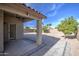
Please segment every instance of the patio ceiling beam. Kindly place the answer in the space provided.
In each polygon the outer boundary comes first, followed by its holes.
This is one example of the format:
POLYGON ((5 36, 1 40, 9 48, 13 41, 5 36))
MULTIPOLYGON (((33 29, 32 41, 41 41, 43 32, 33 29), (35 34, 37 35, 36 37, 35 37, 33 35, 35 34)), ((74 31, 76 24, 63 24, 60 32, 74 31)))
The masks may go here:
POLYGON ((34 19, 28 18, 24 18, 16 15, 16 19, 17 17, 19 21, 20 20, 23 22, 27 22, 32 20, 34 19))

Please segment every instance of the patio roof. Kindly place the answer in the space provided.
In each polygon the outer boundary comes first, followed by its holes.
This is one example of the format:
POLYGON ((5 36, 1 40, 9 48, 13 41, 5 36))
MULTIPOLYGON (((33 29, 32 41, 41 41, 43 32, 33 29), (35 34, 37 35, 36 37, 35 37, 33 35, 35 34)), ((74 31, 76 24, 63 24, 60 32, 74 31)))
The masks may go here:
POLYGON ((37 11, 36 11, 33 9, 24 5, 25 4, 17 3, 6 3, 4 4, 0 4, 0 9, 2 9, 4 11, 14 14, 18 17, 21 17, 27 20, 28 19, 33 19, 37 20, 44 19, 47 17, 45 16, 37 11))

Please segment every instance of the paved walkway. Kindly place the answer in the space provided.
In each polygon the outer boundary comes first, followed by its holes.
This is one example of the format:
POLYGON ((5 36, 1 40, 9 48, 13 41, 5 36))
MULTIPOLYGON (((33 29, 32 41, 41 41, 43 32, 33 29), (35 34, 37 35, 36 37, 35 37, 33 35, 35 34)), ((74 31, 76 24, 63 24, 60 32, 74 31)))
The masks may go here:
POLYGON ((69 43, 69 39, 67 38, 66 37, 66 41, 63 53, 63 56, 71 56, 71 45, 69 43))
POLYGON ((70 56, 71 54, 70 50, 71 52, 71 48, 68 42, 68 39, 61 38, 61 40, 56 44, 52 47, 51 48, 49 51, 44 54, 44 56, 70 56))
POLYGON ((50 49, 47 53, 46 52, 44 56, 60 56, 64 55, 64 50, 66 49, 65 46, 66 44, 66 40, 60 40, 59 42, 52 47, 50 49))

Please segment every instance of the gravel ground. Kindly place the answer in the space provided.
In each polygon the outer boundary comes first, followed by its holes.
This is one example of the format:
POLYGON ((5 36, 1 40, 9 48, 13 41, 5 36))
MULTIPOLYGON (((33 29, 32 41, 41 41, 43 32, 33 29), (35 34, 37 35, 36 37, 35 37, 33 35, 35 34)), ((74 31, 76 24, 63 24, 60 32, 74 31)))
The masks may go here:
POLYGON ((79 41, 76 39, 69 39, 68 42, 70 46, 71 50, 70 53, 71 51, 71 56, 79 56, 79 41))

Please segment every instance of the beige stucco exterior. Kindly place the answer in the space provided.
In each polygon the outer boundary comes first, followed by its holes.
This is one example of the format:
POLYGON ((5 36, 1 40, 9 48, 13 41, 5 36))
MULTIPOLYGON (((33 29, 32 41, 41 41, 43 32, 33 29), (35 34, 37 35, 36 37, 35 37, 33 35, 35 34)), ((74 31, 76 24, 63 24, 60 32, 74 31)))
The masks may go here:
MULTIPOLYGON (((1 53, 4 49, 4 42, 6 42, 10 40, 10 35, 9 30, 10 32, 10 26, 9 28, 10 24, 16 24, 16 39, 22 39, 23 37, 23 22, 14 16, 12 16, 5 14, 5 11, 4 13, 1 9, 0 12, 0 51, 1 53), (8 28, 5 28, 4 27, 4 23, 6 23, 8 24, 8 28), (5 31, 3 30, 5 29, 5 31), (7 30, 8 30, 8 31, 7 32, 7 30), (4 37, 4 35, 5 35, 5 36, 4 37)), ((5 24, 5 25, 6 25, 7 24, 5 24)))
MULTIPOLYGON (((4 15, 4 22, 8 24, 8 32, 10 31, 10 24, 16 24, 16 39, 22 39, 23 37, 23 22, 19 19, 14 16, 10 15, 12 16, 5 14, 4 15)), ((4 40, 6 41, 10 40, 8 39, 10 38, 6 39, 4 40)), ((8 38, 10 34, 8 33, 8 38)))

